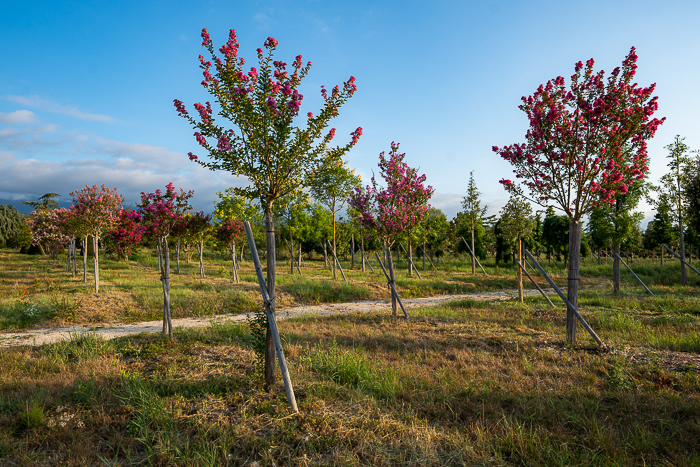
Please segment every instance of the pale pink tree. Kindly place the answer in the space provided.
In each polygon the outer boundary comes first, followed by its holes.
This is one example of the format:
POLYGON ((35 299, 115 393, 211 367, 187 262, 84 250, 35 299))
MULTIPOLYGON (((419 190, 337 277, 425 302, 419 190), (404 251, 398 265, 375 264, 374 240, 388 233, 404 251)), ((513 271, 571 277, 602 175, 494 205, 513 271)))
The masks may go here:
POLYGON ((116 192, 117 188, 111 189, 102 184, 101 188, 95 185, 71 192, 70 195, 73 201, 72 210, 84 233, 92 235, 95 293, 99 293, 99 239, 102 234, 111 230, 116 220, 117 213, 124 198, 116 192))
MULTIPOLYGON (((357 212, 359 221, 363 228, 375 231, 382 240, 388 253, 387 257, 390 279, 395 289, 395 277, 391 247, 399 237, 415 228, 423 221, 430 209, 429 201, 434 191, 430 185, 424 186, 426 178, 424 174, 419 176, 416 169, 409 167, 403 160, 406 153, 398 154, 399 143, 391 142, 391 151, 387 160, 383 151, 380 155, 379 167, 386 186, 381 188, 373 175, 372 183, 364 188, 358 187, 352 192, 348 202, 350 207, 357 212)), ((397 316, 396 299, 392 292, 392 314, 397 316)))
POLYGON ((176 225, 180 222, 186 211, 190 209, 188 200, 194 195, 193 191, 185 192, 182 188, 178 194, 172 183, 168 183, 165 193, 159 189, 154 193, 141 192, 141 202, 138 206, 142 217, 143 224, 158 238, 159 248, 162 252, 161 273, 161 280, 163 288, 164 300, 163 333, 168 335, 172 340, 172 324, 170 310, 170 264, 168 242, 168 237, 176 225))
MULTIPOLYGON (((633 46, 621 66, 615 68, 606 80, 604 70, 594 73, 594 59, 576 63, 569 87, 561 76, 540 86, 532 96, 522 98, 523 104, 518 107, 528 115, 529 128, 526 134, 526 143, 502 147, 493 146, 493 151, 512 164, 517 178, 522 180, 521 186, 505 179, 500 181, 512 195, 523 197, 542 206, 552 206, 563 211, 569 217, 569 268, 567 298, 575 308, 578 303, 579 267, 582 217, 597 207, 611 205, 619 194, 626 194, 631 184, 641 182, 648 171, 647 140, 651 139, 664 119, 650 118, 658 108, 657 97, 652 96, 655 86, 641 87, 632 82, 637 66, 637 56, 633 46)), ((573 344, 576 340, 576 319, 572 309, 567 310, 567 340, 573 344)))
POLYGON ((37 209, 30 214, 28 218, 28 223, 30 227, 31 233, 32 244, 39 246, 45 251, 55 258, 60 248, 68 243, 68 238, 61 228, 56 211, 47 209, 37 209))

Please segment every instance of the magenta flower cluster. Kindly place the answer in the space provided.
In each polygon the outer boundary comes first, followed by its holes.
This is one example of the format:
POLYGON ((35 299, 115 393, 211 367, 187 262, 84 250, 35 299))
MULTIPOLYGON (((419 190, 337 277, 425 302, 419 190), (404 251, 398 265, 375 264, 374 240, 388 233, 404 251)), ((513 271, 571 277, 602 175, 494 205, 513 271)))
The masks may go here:
MULTIPOLYGON (((288 64, 280 60, 271 61, 272 52, 280 43, 272 37, 268 37, 263 46, 270 51, 267 59, 262 48, 257 49, 261 72, 254 66, 247 71, 242 68, 246 61, 238 55, 240 46, 235 30, 230 30, 227 42, 217 50, 223 58, 217 56, 209 34, 205 28, 201 34, 204 46, 211 53, 211 60, 207 60, 200 54, 198 60, 204 78, 201 84, 216 96, 218 102, 227 102, 226 113, 237 112, 249 113, 254 108, 264 113, 264 119, 273 122, 279 119, 287 120, 298 116, 304 97, 297 89, 302 79, 311 69, 311 61, 303 64, 301 55, 297 55, 292 63, 292 68, 287 70, 288 64)), ((189 114, 183 102, 174 98, 173 103, 179 116, 186 118, 199 130, 194 135, 198 143, 212 154, 220 155, 228 151, 236 151, 243 142, 242 137, 214 125, 211 104, 193 104, 201 122, 197 122, 189 114), (208 143, 208 138, 213 138, 212 143, 208 143)), ((335 86, 329 94, 323 85, 321 92, 327 104, 321 114, 315 116, 310 112, 306 113, 310 129, 322 129, 329 119, 338 115, 338 107, 357 91, 356 78, 352 76, 341 86, 335 86)), ((351 134, 353 145, 358 142, 363 129, 359 128, 351 134)), ((197 155, 189 151, 188 155, 190 160, 206 165, 197 155)), ((326 143, 333 138, 335 132, 333 129, 326 137, 326 143)))
POLYGON ((404 232, 409 231, 417 226, 426 216, 430 208, 428 202, 434 192, 433 187, 424 185, 426 175, 418 175, 416 169, 410 167, 403 161, 405 154, 398 154, 399 144, 392 142, 388 160, 381 152, 379 165, 386 187, 380 188, 375 178, 372 176, 372 186, 368 185, 364 188, 358 187, 352 193, 348 201, 349 205, 359 213, 359 221, 364 228, 375 231, 382 237, 387 239, 391 243, 404 232))
POLYGON ((138 206, 143 219, 143 223, 147 226, 148 230, 161 237, 168 237, 175 224, 183 218, 184 214, 189 208, 188 201, 193 195, 193 191, 185 192, 182 188, 178 194, 172 182, 166 185, 165 194, 158 188, 155 193, 149 193, 141 192, 141 201, 138 206))
MULTIPOLYGON (((623 62, 606 80, 604 71, 593 72, 594 59, 576 63, 570 86, 566 87, 565 79, 560 76, 540 86, 534 94, 523 98, 519 108, 527 114, 530 124, 526 134, 526 143, 501 147, 493 146, 492 150, 513 165, 515 175, 527 189, 532 200, 542 205, 554 200, 572 219, 580 219, 582 215, 599 205, 610 205, 617 195, 626 193, 630 185, 643 179, 648 170, 647 140, 651 139, 665 119, 650 118, 658 108, 657 97, 652 96, 655 86, 639 87, 631 81, 637 70, 637 57, 634 46, 623 62)), ((504 179, 500 181, 507 190, 517 192, 521 188, 510 180, 504 179)))

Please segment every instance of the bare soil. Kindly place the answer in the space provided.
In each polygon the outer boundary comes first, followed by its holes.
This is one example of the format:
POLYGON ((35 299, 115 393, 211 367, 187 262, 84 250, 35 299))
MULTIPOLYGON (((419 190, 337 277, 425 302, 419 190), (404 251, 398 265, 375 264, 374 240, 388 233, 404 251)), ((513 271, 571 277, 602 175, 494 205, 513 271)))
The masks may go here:
MULTIPOLYGON (((123 324, 96 324, 91 326, 45 327, 18 332, 0 332, 0 347, 6 347, 28 345, 37 346, 70 339, 75 333, 94 333, 106 339, 142 333, 154 333, 163 332, 162 320, 123 324)), ((347 303, 340 303, 277 308, 278 319, 307 315, 323 316, 359 312, 372 312, 390 310, 392 304, 388 301, 370 300, 347 303)), ((401 300, 407 310, 421 307, 434 306, 447 301, 463 299, 494 302, 512 299, 518 292, 514 290, 503 291, 447 295, 419 298, 406 298, 401 300)), ((209 326, 212 322, 235 321, 246 321, 250 316, 249 312, 239 314, 226 314, 203 318, 186 318, 172 319, 173 328, 188 328, 209 326)), ((536 290, 524 290, 525 295, 538 294, 536 290)), ((551 289, 545 293, 554 293, 551 289)))

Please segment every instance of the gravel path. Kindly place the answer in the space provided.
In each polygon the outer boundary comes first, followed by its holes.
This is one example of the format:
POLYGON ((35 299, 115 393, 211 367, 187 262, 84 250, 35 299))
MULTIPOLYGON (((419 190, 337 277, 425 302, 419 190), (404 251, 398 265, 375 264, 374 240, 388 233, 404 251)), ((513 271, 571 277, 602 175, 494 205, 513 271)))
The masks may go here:
MULTIPOLYGON (((8 347, 26 345, 41 345, 69 339, 76 333, 94 333, 106 339, 136 334, 144 332, 151 333, 162 332, 162 320, 124 324, 100 324, 92 326, 76 326, 57 328, 45 328, 16 332, 0 332, 0 347, 8 347)), ((359 312, 371 312, 389 310, 391 306, 390 302, 372 300, 355 302, 292 307, 277 310, 278 320, 305 315, 315 315, 320 316, 359 312)), ((401 299, 407 310, 420 307, 431 306, 447 301, 466 298, 479 301, 498 301, 511 299, 518 294, 516 290, 450 295, 443 295, 423 298, 401 299)), ((245 321, 249 315, 248 313, 219 315, 205 318, 181 318, 172 320, 173 328, 188 328, 209 326, 212 322, 233 321, 245 321)), ((525 295, 538 294, 536 290, 524 290, 525 295)), ((546 289, 546 293, 554 292, 546 289)))

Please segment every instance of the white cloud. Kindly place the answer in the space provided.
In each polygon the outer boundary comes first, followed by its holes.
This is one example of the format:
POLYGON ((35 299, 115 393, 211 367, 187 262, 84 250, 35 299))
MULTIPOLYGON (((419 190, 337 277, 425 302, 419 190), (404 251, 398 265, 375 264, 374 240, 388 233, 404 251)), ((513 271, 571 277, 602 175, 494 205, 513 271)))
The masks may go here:
POLYGON ((34 108, 52 113, 67 115, 80 120, 107 122, 115 122, 116 120, 106 115, 86 113, 75 107, 71 106, 64 106, 50 100, 44 99, 36 95, 24 96, 9 95, 3 97, 7 100, 25 106, 34 108))
POLYGON ((19 110, 12 112, 8 113, 4 113, 0 112, 0 123, 11 125, 24 125, 36 123, 36 118, 35 114, 31 111, 27 110, 19 110))

